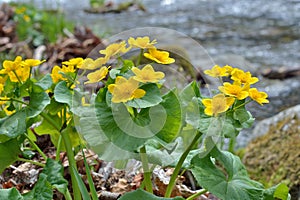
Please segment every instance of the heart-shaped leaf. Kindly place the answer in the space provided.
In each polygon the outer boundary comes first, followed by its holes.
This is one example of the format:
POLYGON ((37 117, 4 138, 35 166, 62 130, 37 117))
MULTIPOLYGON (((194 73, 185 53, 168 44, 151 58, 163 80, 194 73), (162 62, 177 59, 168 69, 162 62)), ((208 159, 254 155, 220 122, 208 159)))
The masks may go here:
POLYGON ((236 199, 251 200, 255 199, 260 200, 265 200, 267 196, 271 200, 274 196, 274 191, 265 189, 261 183, 252 180, 248 177, 247 172, 244 166, 238 157, 229 152, 223 151, 218 150, 215 146, 206 156, 201 158, 198 155, 194 157, 191 163, 191 170, 197 181, 200 185, 218 197, 222 199, 236 199))

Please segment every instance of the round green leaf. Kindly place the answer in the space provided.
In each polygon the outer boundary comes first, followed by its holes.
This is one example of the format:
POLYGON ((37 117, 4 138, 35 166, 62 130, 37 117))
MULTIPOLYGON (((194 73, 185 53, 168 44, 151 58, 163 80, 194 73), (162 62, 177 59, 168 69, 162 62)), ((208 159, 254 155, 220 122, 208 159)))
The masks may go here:
POLYGON ((140 87, 140 89, 142 89, 147 92, 146 93, 142 98, 138 99, 134 99, 130 101, 127 102, 126 105, 136 108, 145 108, 157 105, 162 101, 162 97, 161 96, 160 91, 156 84, 147 84, 140 87))

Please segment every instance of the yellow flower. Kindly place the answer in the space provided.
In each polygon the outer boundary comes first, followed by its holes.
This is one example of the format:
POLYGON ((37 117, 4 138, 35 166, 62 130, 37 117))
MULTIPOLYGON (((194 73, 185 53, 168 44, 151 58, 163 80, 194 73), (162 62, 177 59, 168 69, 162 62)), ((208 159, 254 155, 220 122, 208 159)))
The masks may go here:
POLYGON ((235 100, 235 98, 231 97, 225 97, 225 95, 223 94, 217 94, 211 99, 203 99, 202 102, 205 107, 206 107, 204 111, 206 115, 212 116, 213 115, 215 116, 228 110, 235 100))
POLYGON ((4 69, 0 70, 0 74, 8 74, 10 72, 17 70, 19 68, 22 61, 22 57, 21 56, 17 56, 14 61, 6 60, 3 62, 3 68, 4 69))
POLYGON ((31 59, 27 59, 21 62, 21 66, 26 67, 32 67, 37 66, 43 63, 44 61, 45 63, 45 60, 39 61, 41 60, 31 59))
POLYGON ((94 60, 90 58, 88 58, 84 59, 83 64, 79 67, 78 68, 86 70, 93 70, 98 68, 99 67, 100 67, 107 62, 107 59, 103 57, 101 57, 99 58, 95 60, 94 60))
POLYGON ((2 93, 4 89, 4 85, 7 78, 5 77, 0 76, 0 95, 2 93))
POLYGON ((3 109, 5 112, 7 116, 9 116, 16 112, 16 110, 9 111, 8 108, 10 106, 5 106, 3 109))
POLYGON ((108 89, 113 96, 112 98, 112 102, 115 103, 126 102, 133 99, 138 98, 142 98, 145 94, 146 93, 144 90, 140 89, 138 89, 139 85, 139 82, 133 79, 131 76, 129 80, 121 76, 118 76, 116 79, 115 84, 110 84, 108 87, 108 89))
POLYGON ((100 81, 105 78, 108 73, 108 68, 109 70, 110 66, 109 67, 103 66, 102 68, 94 72, 89 73, 87 76, 87 77, 89 81, 88 81, 83 84, 95 83, 100 81))
POLYGON ((25 12, 27 8, 23 6, 21 7, 16 8, 15 13, 17 14, 21 14, 25 12))
POLYGON ((9 97, 8 99, 5 95, 5 97, 0 97, 0 106, 1 106, 7 102, 8 100, 9 102, 9 97))
POLYGON ((142 68, 141 70, 135 67, 132 68, 133 73, 137 76, 132 77, 137 81, 144 83, 150 82, 151 83, 156 83, 160 80, 164 78, 165 74, 162 72, 155 72, 153 68, 150 64, 149 64, 142 68))
POLYGON ((17 56, 14 61, 6 60, 3 63, 3 68, 4 69, 0 70, 0 74, 8 74, 9 77, 12 82, 17 82, 21 81, 22 82, 26 81, 29 77, 30 73, 30 67, 24 66, 23 65, 22 57, 21 56, 17 56))
POLYGON ((229 65, 226 65, 222 67, 225 68, 229 75, 231 74, 234 69, 235 69, 237 68, 233 68, 233 67, 229 65))
POLYGON ((64 73, 72 73, 76 71, 74 68, 74 65, 64 66, 61 68, 60 67, 56 65, 57 66, 54 66, 52 70, 51 75, 53 82, 54 83, 56 83, 62 80, 66 80, 68 79, 63 76, 64 73))
POLYGON ((152 49, 149 49, 149 53, 144 53, 144 56, 149 59, 161 64, 170 64, 175 62, 175 59, 169 57, 169 52, 165 51, 160 51, 154 48, 150 48, 152 49))
POLYGON ((253 88, 249 89, 249 95, 251 99, 252 99, 261 105, 263 105, 263 103, 269 103, 269 102, 266 98, 268 97, 267 93, 263 92, 259 92, 256 88, 253 88))
POLYGON ((100 50, 99 52, 102 54, 104 54, 106 59, 108 59, 113 56, 121 53, 126 53, 131 48, 126 48, 126 44, 125 41, 123 41, 119 43, 115 43, 108 45, 110 46, 107 46, 105 50, 100 50))
POLYGON ((32 19, 27 15, 24 15, 23 17, 24 21, 28 22, 32 19))
POLYGON ((84 58, 79 57, 77 58, 73 58, 68 61, 65 61, 61 63, 68 66, 72 66, 74 67, 76 66, 77 68, 81 68, 82 65, 84 60, 82 59, 84 58))
POLYGON ((151 48, 155 48, 154 45, 155 43, 156 45, 156 40, 154 40, 150 42, 150 38, 146 36, 144 37, 138 37, 135 39, 131 37, 128 39, 128 43, 131 47, 144 49, 149 48, 147 49, 151 48))
POLYGON ((219 90, 225 94, 231 96, 235 97, 239 100, 241 100, 247 98, 249 95, 248 91, 249 89, 249 84, 247 84, 242 87, 240 82, 235 81, 233 84, 229 83, 230 82, 226 82, 222 85, 224 86, 219 86, 219 90))
POLYGON ((52 79, 54 83, 56 83, 60 81, 61 80, 66 80, 61 73, 59 73, 62 69, 58 66, 57 65, 53 67, 51 74, 52 79))
POLYGON ((30 74, 30 67, 24 67, 20 66, 18 69, 10 72, 8 74, 9 77, 12 82, 20 82, 18 81, 24 82, 29 78, 30 74))
POLYGON ((256 77, 252 77, 251 73, 249 72, 245 72, 239 69, 235 69, 232 73, 231 79, 235 81, 239 81, 243 84, 253 84, 259 81, 260 80, 256 77))
POLYGON ((205 70, 204 73, 212 77, 220 77, 227 76, 229 75, 228 70, 229 68, 228 67, 224 68, 226 67, 221 68, 220 66, 216 65, 210 70, 205 70))

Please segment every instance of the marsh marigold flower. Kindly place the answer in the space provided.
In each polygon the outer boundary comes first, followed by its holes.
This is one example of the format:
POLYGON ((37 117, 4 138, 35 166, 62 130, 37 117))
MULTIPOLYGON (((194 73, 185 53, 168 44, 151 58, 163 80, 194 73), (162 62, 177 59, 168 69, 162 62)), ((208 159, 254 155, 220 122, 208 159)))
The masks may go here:
POLYGON ((99 68, 107 62, 107 59, 103 57, 101 57, 99 58, 95 60, 94 60, 90 58, 88 58, 84 59, 83 64, 79 67, 78 68, 86 70, 93 70, 99 68))
POLYGON ((149 53, 144 53, 144 56, 149 59, 161 64, 170 64, 175 62, 175 59, 169 57, 169 52, 165 51, 160 51, 154 48, 148 49, 149 53))
POLYGON ((76 58, 73 58, 68 61, 65 61, 61 63, 64 65, 71 66, 79 68, 81 68, 81 67, 83 63, 84 59, 80 57, 76 58))
POLYGON ((17 70, 19 68, 22 61, 22 57, 21 56, 17 56, 14 61, 6 60, 3 62, 3 68, 4 69, 0 70, 0 74, 8 74, 10 72, 17 70))
POLYGON ((1 106, 6 103, 6 102, 10 100, 10 99, 5 96, 6 97, 0 97, 0 106, 1 106))
POLYGON ((236 81, 232 84, 228 82, 226 82, 222 85, 224 86, 219 86, 219 90, 225 94, 229 96, 235 97, 239 100, 241 100, 247 98, 249 95, 248 91, 249 89, 249 84, 247 84, 243 86, 241 86, 241 83, 237 81, 236 81))
POLYGON ((222 77, 227 76, 229 75, 228 70, 228 68, 223 67, 223 68, 218 65, 216 65, 211 69, 209 70, 205 70, 204 73, 212 77, 222 77))
POLYGON ((239 69, 235 69, 232 73, 231 79, 235 81, 239 81, 243 84, 253 84, 259 81, 260 80, 256 77, 252 77, 251 73, 249 72, 244 72, 244 71, 239 69))
POLYGON ((32 59, 27 59, 21 62, 21 66, 26 67, 32 67, 37 66, 45 62, 45 60, 40 61, 42 60, 32 59))
POLYGON ((74 65, 71 65, 67 67, 68 66, 64 66, 61 68, 57 65, 53 67, 51 74, 52 79, 54 83, 56 83, 62 80, 66 80, 68 79, 63 76, 64 73, 72 73, 76 71, 74 68, 74 65))
POLYGON ((206 115, 213 116, 215 116, 228 110, 235 100, 235 98, 231 97, 225 97, 225 95, 223 94, 217 94, 211 99, 203 99, 202 102, 205 107, 206 107, 204 111, 206 115))
POLYGON ((129 51, 130 48, 126 48, 126 44, 125 41, 123 41, 119 43, 114 43, 109 45, 109 46, 106 47, 106 49, 98 51, 102 54, 104 54, 106 59, 108 59, 113 56, 118 54, 125 53, 128 51, 129 51))
POLYGON ((150 82, 151 83, 156 83, 160 80, 164 78, 165 74, 162 72, 155 72, 153 68, 149 63, 148 65, 147 65, 141 69, 141 70, 135 67, 132 68, 132 70, 135 75, 133 78, 137 81, 144 83, 150 82))
POLYGON ((261 105, 263 105, 263 103, 269 103, 269 101, 267 99, 268 96, 267 93, 258 91, 256 88, 252 88, 250 89, 249 90, 249 95, 251 99, 252 99, 261 105))
POLYGON ((2 76, 0 76, 0 95, 2 93, 4 89, 4 85, 7 78, 2 76))
POLYGON ((83 84, 96 83, 104 79, 108 73, 108 68, 109 70, 110 66, 109 67, 103 66, 104 67, 100 67, 102 68, 94 72, 92 72, 87 75, 87 77, 89 81, 88 81, 83 84))
POLYGON ((154 40, 150 42, 150 38, 146 36, 144 37, 138 37, 135 39, 131 37, 128 40, 129 45, 134 48, 139 48, 144 49, 149 48, 147 49, 151 48, 155 48, 154 45, 155 43, 156 45, 156 40, 154 40))
POLYGON ((233 67, 229 65, 226 65, 222 67, 225 68, 228 74, 231 75, 231 73, 237 68, 233 68, 233 67))
POLYGON ((127 81, 127 79, 121 76, 118 76, 116 79, 115 84, 112 84, 108 85, 108 89, 111 94, 112 92, 113 97, 112 98, 112 102, 115 103, 126 102, 133 99, 138 98, 142 98, 145 94, 146 92, 143 90, 138 88, 139 86, 139 82, 133 79, 133 77, 130 77, 127 81))

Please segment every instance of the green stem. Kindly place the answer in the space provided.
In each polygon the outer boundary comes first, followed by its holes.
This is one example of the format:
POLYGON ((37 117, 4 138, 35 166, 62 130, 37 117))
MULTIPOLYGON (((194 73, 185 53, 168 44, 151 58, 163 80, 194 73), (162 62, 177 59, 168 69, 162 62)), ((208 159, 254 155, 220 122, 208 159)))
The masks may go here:
POLYGON ((236 138, 234 137, 232 138, 230 138, 230 140, 228 150, 229 152, 234 153, 235 146, 236 142, 236 138))
POLYGON ((25 135, 26 137, 30 143, 34 148, 35 149, 39 152, 39 153, 44 159, 46 162, 47 158, 48 158, 38 146, 35 142, 34 143, 26 133, 25 135))
POLYGON ((27 159, 18 157, 17 160, 19 161, 26 162, 39 166, 44 168, 45 166, 46 165, 39 162, 37 162, 27 159))
POLYGON ((181 156, 175 168, 171 177, 168 185, 166 190, 165 197, 168 198, 170 197, 177 178, 181 168, 188 154, 194 146, 200 137, 201 137, 202 133, 198 131, 197 132, 194 138, 191 143, 184 152, 181 156))
POLYGON ((81 195, 80 190, 78 184, 76 180, 75 174, 75 170, 77 170, 77 167, 73 152, 71 144, 71 141, 67 129, 64 129, 61 133, 63 141, 64 141, 65 146, 68 159, 69 163, 69 167, 71 178, 71 179, 73 190, 74 199, 77 200, 81 200, 81 195))
POLYGON ((200 191, 192 195, 185 200, 194 200, 195 198, 200 196, 201 195, 206 193, 208 191, 205 189, 201 189, 200 191))
POLYGON ((138 59, 136 63, 136 67, 138 67, 140 64, 140 62, 143 56, 144 50, 145 49, 141 49, 140 52, 138 59))
POLYGON ((149 169, 147 156, 146 152, 146 148, 144 145, 142 148, 141 146, 140 153, 142 164, 143 169, 144 173, 144 177, 146 188, 147 191, 153 194, 152 184, 151 177, 151 173, 149 169))
POLYGON ((11 101, 14 101, 28 106, 29 104, 20 100, 13 98, 8 99, 11 101))
POLYGON ((56 152, 56 159, 54 160, 59 161, 60 159, 60 154, 62 143, 62 138, 61 133, 58 139, 57 147, 56 152))
POLYGON ((86 159, 83 148, 80 149, 82 149, 82 153, 84 161, 85 168, 86 170, 86 174, 88 181, 89 186, 91 195, 93 200, 98 200, 97 192, 94 185, 91 171, 90 170, 89 166, 86 159))
POLYGON ((12 71, 18 80, 19 83, 23 84, 23 83, 20 79, 14 69, 13 71, 12 71))
POLYGON ((58 131, 60 131, 60 126, 56 123, 58 122, 56 122, 47 114, 43 112, 39 114, 47 121, 58 131))
POLYGON ((233 108, 232 111, 234 111, 239 108, 253 101, 252 100, 252 99, 249 100, 240 105, 238 105, 238 106, 233 108))
POLYGON ((66 193, 64 196, 66 200, 72 200, 71 194, 70 193, 68 189, 67 188, 66 193))

